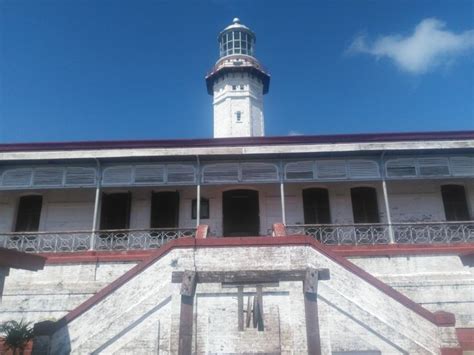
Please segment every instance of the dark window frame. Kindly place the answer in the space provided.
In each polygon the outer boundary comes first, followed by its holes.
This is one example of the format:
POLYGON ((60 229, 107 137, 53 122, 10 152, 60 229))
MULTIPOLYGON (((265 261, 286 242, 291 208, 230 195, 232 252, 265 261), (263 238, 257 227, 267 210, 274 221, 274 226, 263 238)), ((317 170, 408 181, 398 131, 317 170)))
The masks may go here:
MULTIPOLYGON (((208 198, 201 198, 200 219, 209 219, 210 217, 210 202, 208 198), (203 206, 208 206, 204 208, 203 207, 203 206)), ((196 198, 192 200, 191 207, 191 219, 196 221, 197 217, 197 200, 196 198)))
POLYGON ((380 213, 378 201, 378 196, 376 187, 364 186, 358 186, 350 189, 351 197, 351 202, 353 215, 353 219, 355 224, 376 224, 380 223, 380 213))
POLYGON ((18 201, 14 230, 16 232, 35 232, 39 230, 41 219, 41 215, 43 204, 43 195, 33 194, 35 195, 25 195, 20 197, 18 201), (27 204, 31 204, 28 206, 27 204))
POLYGON ((328 188, 314 187, 312 188, 307 188, 302 190, 303 205, 304 219, 304 224, 332 224, 331 212, 331 208, 329 192, 328 188))
MULTIPOLYGON (((179 191, 152 191, 151 195, 150 218, 150 228, 154 229, 171 228, 179 228, 180 206, 180 196, 179 191), (160 215, 159 210, 162 206, 160 206, 160 195, 164 196, 164 200, 168 199, 168 203, 172 199, 175 205, 173 210, 174 212, 174 217, 168 212, 168 216, 164 217, 160 215), (170 220, 166 220, 167 217, 170 220)), ((171 210, 167 211, 171 213, 171 210)))
POLYGON ((470 212, 467 200, 467 195, 466 190, 464 185, 458 184, 445 184, 440 187, 441 191, 441 195, 443 203, 443 207, 446 221, 466 221, 470 220, 470 212))
POLYGON ((100 230, 125 230, 130 228, 131 210, 132 196, 130 191, 126 192, 110 192, 112 193, 104 192, 102 194, 102 199, 100 215, 100 230), (123 196, 127 199, 124 201, 125 205, 125 220, 121 222, 121 225, 112 226, 111 227, 112 223, 110 214, 108 217, 105 215, 112 212, 104 210, 111 207, 107 205, 115 198, 120 198, 117 196, 123 196), (107 221, 106 216, 108 219, 107 221))

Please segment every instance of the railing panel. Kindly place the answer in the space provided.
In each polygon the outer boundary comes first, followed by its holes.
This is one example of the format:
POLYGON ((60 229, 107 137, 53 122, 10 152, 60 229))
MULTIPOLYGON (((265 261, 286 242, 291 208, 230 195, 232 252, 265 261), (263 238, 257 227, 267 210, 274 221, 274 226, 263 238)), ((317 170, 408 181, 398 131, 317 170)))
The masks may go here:
POLYGON ((390 234, 393 233, 394 241, 397 244, 442 244, 465 243, 474 242, 474 221, 467 221, 465 222, 432 222, 383 224, 364 224, 342 225, 286 225, 288 235, 297 234, 311 236, 324 244, 331 245, 365 245, 390 244, 390 234))
POLYGON ((109 251, 157 249, 169 241, 181 238, 189 237, 194 238, 196 233, 196 229, 151 229, 149 230, 127 230, 99 231, 95 232, 87 231, 68 232, 6 233, 0 233, 0 247, 17 250, 22 252, 41 253, 78 252, 90 250, 109 251))

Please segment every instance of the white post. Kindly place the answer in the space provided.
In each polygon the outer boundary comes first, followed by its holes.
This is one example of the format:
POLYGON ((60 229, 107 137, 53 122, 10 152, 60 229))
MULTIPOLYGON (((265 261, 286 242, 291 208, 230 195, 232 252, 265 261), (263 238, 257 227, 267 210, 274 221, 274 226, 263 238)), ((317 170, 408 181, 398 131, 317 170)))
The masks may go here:
POLYGON ((280 183, 280 190, 281 204, 282 218, 282 222, 286 227, 286 219, 285 200, 285 196, 284 183, 282 180, 280 183))
POLYGON ((201 188, 200 183, 198 180, 197 188, 197 192, 196 209, 196 226, 199 226, 200 224, 200 219, 201 201, 201 188))
POLYGON ((91 237, 90 250, 94 250, 94 246, 95 234, 98 227, 99 219, 99 212, 101 201, 101 171, 100 162, 96 159, 97 165, 97 178, 96 189, 94 207, 92 230, 91 237))
POLYGON ((200 175, 200 163, 199 156, 196 156, 197 162, 197 180, 196 193, 197 197, 196 202, 196 226, 197 228, 200 224, 200 220, 201 200, 201 194, 200 175))
POLYGON ((390 243, 393 244, 395 243, 394 238, 392 224, 388 194, 387 189, 386 182, 385 178, 383 178, 382 183, 383 192, 385 209, 388 226, 388 228, 390 243))
POLYGON ((99 208, 101 196, 100 191, 101 193, 101 190, 99 184, 96 188, 95 199, 94 208, 93 223, 92 228, 92 232, 95 232, 97 229, 98 220, 99 216, 99 208))

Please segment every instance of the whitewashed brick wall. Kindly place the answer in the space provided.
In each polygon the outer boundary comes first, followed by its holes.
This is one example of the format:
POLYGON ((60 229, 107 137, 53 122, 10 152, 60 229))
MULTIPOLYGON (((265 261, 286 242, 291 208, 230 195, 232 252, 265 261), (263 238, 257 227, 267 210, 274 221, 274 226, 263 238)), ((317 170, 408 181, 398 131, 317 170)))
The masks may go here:
MULTIPOLYGON (((70 323, 53 337, 53 350, 57 353, 89 353, 100 351, 107 353, 123 353, 132 349, 137 353, 157 353, 156 348, 160 347, 160 354, 172 354, 177 353, 180 303, 179 284, 170 284, 172 271, 192 269, 211 271, 268 270, 278 269, 289 270, 310 267, 330 268, 331 280, 319 282, 318 300, 323 354, 329 354, 333 351, 378 350, 385 354, 439 354, 439 347, 453 347, 458 345, 453 328, 440 328, 414 312, 352 273, 308 247, 282 247, 220 248, 174 250, 165 256, 70 323), (150 325, 154 333, 143 336, 144 324, 150 325)), ((270 327, 267 334, 251 330, 244 334, 238 331, 236 313, 237 293, 229 289, 224 289, 218 284, 198 284, 195 304, 194 351, 198 354, 240 352, 244 349, 267 351, 279 345, 282 354, 297 354, 306 352, 306 341, 302 286, 301 282, 282 282, 278 286, 265 289, 263 297, 264 315, 270 327), (268 341, 268 333, 274 335, 279 334, 268 341)))

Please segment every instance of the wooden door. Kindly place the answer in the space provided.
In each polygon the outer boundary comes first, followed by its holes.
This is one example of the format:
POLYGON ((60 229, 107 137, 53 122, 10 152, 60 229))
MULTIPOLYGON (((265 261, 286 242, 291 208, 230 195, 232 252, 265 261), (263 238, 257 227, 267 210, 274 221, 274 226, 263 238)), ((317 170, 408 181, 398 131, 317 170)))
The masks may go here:
POLYGON ((260 227, 259 210, 259 199, 258 192, 253 190, 245 190, 234 190, 223 192, 223 224, 224 236, 258 236, 260 227))

